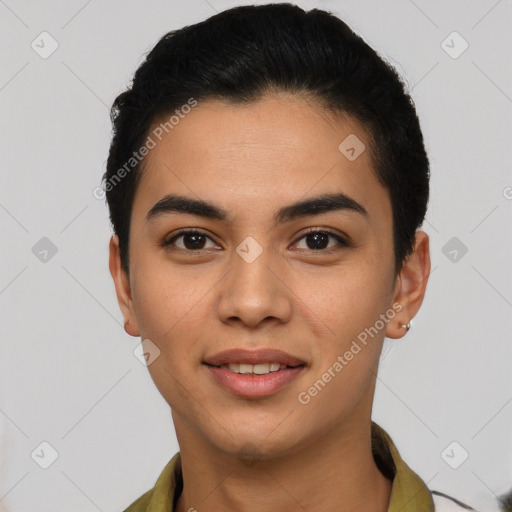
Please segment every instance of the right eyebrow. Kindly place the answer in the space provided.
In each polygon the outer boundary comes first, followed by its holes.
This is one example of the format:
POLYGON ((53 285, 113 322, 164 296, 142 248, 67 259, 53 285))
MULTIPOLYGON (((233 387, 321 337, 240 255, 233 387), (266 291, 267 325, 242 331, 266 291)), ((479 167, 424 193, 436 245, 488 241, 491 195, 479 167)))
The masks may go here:
POLYGON ((221 208, 209 202, 178 195, 168 194, 159 200, 149 211, 146 217, 148 222, 162 215, 169 213, 182 213, 194 215, 207 218, 225 221, 228 217, 227 212, 221 208))

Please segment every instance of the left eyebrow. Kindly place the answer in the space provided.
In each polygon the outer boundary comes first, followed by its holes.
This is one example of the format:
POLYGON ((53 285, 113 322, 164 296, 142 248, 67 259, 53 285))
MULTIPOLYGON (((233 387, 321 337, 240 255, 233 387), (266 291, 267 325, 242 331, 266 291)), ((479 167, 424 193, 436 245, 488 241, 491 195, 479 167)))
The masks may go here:
MULTIPOLYGON (((368 214, 363 205, 344 193, 325 194, 304 200, 285 206, 278 210, 274 217, 275 224, 281 224, 298 218, 317 215, 333 211, 346 211, 358 213, 367 219, 368 214)), ((172 194, 168 194, 162 198, 147 212, 146 220, 150 221, 164 214, 175 213, 188 214, 216 220, 227 221, 230 217, 226 210, 208 201, 172 194)))
POLYGON ((325 194, 315 197, 306 199, 284 207, 279 210, 275 217, 275 224, 282 223, 302 217, 316 215, 333 211, 345 211, 354 212, 360 214, 367 219, 368 215, 367 211, 364 206, 349 196, 343 193, 334 193, 332 194, 325 194))

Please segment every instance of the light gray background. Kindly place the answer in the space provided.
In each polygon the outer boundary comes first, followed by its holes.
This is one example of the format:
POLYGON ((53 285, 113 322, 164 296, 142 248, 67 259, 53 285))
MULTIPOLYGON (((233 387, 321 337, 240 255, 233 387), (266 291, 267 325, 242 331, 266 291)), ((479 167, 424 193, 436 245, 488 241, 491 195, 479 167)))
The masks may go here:
MULTIPOLYGON (((2 136, 0 210, 1 238, 0 295, 2 337, 0 367, 0 503, 8 512, 120 511, 147 490, 178 448, 168 406, 155 388, 144 365, 132 353, 140 341, 125 334, 107 264, 110 229, 105 203, 93 196, 105 167, 111 132, 108 107, 127 84, 145 54, 166 31, 195 23, 237 3, 223 0, 160 1, 0 1, 2 69, 0 79, 1 131, 2 136), (43 262, 31 249, 45 236, 57 247, 57 253, 43 262), (58 49, 45 60, 31 48, 32 40, 49 50, 50 40, 40 41, 45 30, 58 42, 58 49), (42 442, 47 441, 59 454, 48 470, 39 467, 52 453, 42 442)), ((390 433, 406 462, 434 489, 444 491, 483 510, 494 510, 492 499, 512 487, 512 314, 511 241, 512 197, 511 152, 512 76, 512 4, 511 0, 451 1, 404 0, 390 1, 296 1, 303 8, 321 7, 336 13, 400 70, 415 99, 431 161, 431 200, 424 228, 431 238, 432 273, 424 303, 407 336, 399 340, 386 340, 372 417, 390 433), (470 455, 458 469, 452 469, 440 455, 454 440, 470 455), (470 45, 455 59, 441 45, 454 30, 470 45), (456 236, 468 251, 455 262, 444 254, 454 249, 447 243, 456 236)), ((452 53, 464 48, 462 39, 448 38, 452 53)))

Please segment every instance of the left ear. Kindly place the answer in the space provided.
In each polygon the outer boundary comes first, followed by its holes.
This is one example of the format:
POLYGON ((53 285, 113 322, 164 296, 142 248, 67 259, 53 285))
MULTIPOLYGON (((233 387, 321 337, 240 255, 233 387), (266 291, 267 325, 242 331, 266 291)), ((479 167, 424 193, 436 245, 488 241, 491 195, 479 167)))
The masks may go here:
POLYGON ((396 281, 393 304, 399 303, 402 307, 393 320, 389 322, 386 331, 386 337, 395 339, 403 337, 408 331, 401 325, 407 325, 416 314, 420 308, 423 301, 430 272, 431 266, 429 244, 429 236, 423 231, 417 231, 415 237, 415 245, 414 250, 406 259, 396 281))

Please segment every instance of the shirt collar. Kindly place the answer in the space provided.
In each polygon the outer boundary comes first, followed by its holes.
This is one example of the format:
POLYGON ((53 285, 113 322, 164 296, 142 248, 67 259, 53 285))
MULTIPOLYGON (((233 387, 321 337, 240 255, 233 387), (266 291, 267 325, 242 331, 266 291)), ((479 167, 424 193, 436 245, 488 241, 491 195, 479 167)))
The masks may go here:
MULTIPOLYGON (((388 512, 434 512, 434 506, 430 492, 425 484, 416 473, 411 470, 401 457, 391 438, 384 429, 372 421, 371 425, 372 443, 372 451, 377 465, 382 473, 392 480, 392 488, 388 512)), ((180 453, 178 452, 168 463, 160 475, 153 489, 149 491, 130 506, 125 512, 173 512, 175 502, 183 489, 183 482, 180 453)))
POLYGON ((390 472, 392 480, 392 490, 388 512, 434 512, 434 505, 432 499, 431 494, 423 480, 414 472, 410 468, 401 457, 389 434, 372 420, 372 451, 377 464, 383 473, 390 472))

